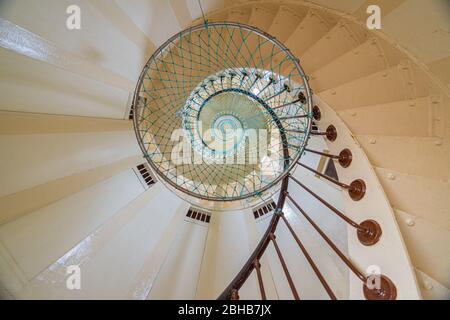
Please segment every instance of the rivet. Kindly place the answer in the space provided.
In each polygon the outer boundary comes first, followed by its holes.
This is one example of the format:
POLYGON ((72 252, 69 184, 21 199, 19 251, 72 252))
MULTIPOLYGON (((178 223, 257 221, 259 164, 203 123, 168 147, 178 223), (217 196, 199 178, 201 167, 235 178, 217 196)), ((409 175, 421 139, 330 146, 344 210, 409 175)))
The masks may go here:
POLYGON ((433 98, 432 100, 432 104, 439 104, 440 102, 439 98, 433 98))
POLYGON ((409 104, 410 107, 413 107, 417 104, 413 101, 411 101, 409 104))
POLYGON ((383 74, 382 72, 382 77, 386 78, 388 75, 387 71, 386 73, 385 71, 383 74))
POLYGON ((395 180, 396 176, 392 173, 388 173, 387 177, 388 177, 389 180, 395 180))
POLYGON ((336 91, 334 89, 331 93, 332 95, 336 95, 336 91))
POLYGON ((376 139, 372 138, 373 139, 370 139, 369 143, 372 144, 376 144, 376 139))
POLYGON ((442 141, 441 140, 437 140, 433 143, 437 146, 441 146, 442 145, 442 141))
POLYGON ((411 80, 409 81, 408 82, 409 85, 413 85, 414 83, 415 82, 411 80))
POLYGON ((412 219, 409 218, 405 220, 406 224, 411 227, 415 225, 415 221, 412 219))
POLYGON ((355 116, 357 115, 357 112, 355 111, 353 111, 349 114, 354 117, 355 116))
POLYGON ((354 51, 354 55, 358 55, 359 53, 359 51, 354 51))
POLYGON ((423 283, 423 285, 426 290, 430 290, 433 289, 433 285, 428 281, 426 279, 423 283))

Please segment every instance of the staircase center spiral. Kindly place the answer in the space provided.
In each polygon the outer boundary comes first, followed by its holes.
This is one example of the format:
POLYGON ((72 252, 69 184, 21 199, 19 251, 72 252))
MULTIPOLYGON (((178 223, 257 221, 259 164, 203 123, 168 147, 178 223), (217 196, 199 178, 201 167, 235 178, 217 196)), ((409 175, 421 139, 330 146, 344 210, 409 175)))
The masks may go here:
POLYGON ((164 183, 189 197, 213 201, 261 200, 270 197, 278 190, 282 180, 296 164, 302 153, 309 136, 312 116, 311 95, 306 77, 297 60, 282 43, 255 28, 237 23, 222 22, 196 26, 183 31, 169 39, 155 52, 146 65, 139 80, 133 101, 135 129, 139 144, 150 165, 164 183))

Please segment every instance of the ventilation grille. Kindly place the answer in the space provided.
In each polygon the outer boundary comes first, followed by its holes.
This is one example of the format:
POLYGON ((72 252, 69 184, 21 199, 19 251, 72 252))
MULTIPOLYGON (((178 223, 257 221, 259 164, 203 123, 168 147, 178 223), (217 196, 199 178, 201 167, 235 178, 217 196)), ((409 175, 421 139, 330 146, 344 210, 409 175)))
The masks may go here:
POLYGON ((129 120, 133 120, 134 116, 134 108, 133 104, 130 108, 129 116, 128 118, 129 120))
MULTIPOLYGON (((138 96, 137 100, 140 105, 144 107, 145 107, 147 103, 147 99, 146 97, 142 97, 138 96)), ((129 120, 133 120, 134 118, 134 105, 131 105, 129 114, 128 118, 129 120)))
POLYGON ((262 206, 258 208, 253 210, 254 218, 257 219, 269 213, 276 208, 276 204, 272 201, 268 203, 267 203, 262 206))
POLYGON ((319 129, 315 121, 312 121, 312 128, 311 126, 312 131, 317 132, 319 131, 319 129))
POLYGON ((141 164, 137 166, 137 168, 143 180, 147 185, 149 187, 155 184, 155 180, 148 169, 145 164, 141 164))
POLYGON ((203 212, 197 209, 190 208, 186 215, 187 217, 191 219, 200 221, 205 223, 209 223, 210 221, 211 214, 206 212, 203 212))

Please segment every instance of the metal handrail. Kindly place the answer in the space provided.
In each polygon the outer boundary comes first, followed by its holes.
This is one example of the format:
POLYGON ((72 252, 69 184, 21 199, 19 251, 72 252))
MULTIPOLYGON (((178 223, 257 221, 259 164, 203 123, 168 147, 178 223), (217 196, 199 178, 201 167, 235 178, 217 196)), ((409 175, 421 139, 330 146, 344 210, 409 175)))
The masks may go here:
MULTIPOLYGON (((279 247, 275 239, 275 232, 281 218, 282 219, 314 272, 330 298, 334 300, 337 298, 297 235, 284 215, 283 210, 284 205, 287 199, 291 202, 331 248, 363 284, 362 289, 365 298, 371 300, 395 300, 397 296, 397 290, 393 282, 386 275, 378 275, 379 279, 379 287, 370 285, 372 278, 363 274, 353 263, 350 259, 345 256, 332 241, 290 195, 288 191, 289 179, 291 179, 334 213, 357 230, 357 236, 359 241, 364 245, 368 246, 373 245, 378 242, 382 234, 380 225, 375 220, 366 220, 360 223, 356 223, 321 197, 316 194, 290 174, 284 178, 277 205, 268 227, 257 246, 244 266, 217 299, 239 299, 239 291, 254 269, 257 273, 257 277, 262 299, 266 299, 266 295, 260 270, 260 261, 269 243, 272 241, 295 300, 300 298, 290 274, 279 247)), ((350 165, 352 157, 350 150, 344 149, 339 156, 335 155, 331 155, 311 149, 307 149, 307 151, 339 161, 342 167, 346 168, 350 165)), ((336 183, 348 189, 353 187, 341 183, 335 179, 336 183)), ((360 200, 351 194, 349 196, 356 201, 360 200)), ((317 174, 318 172, 308 167, 303 166, 317 174)), ((360 179, 358 179, 362 184, 365 183, 360 179)))
MULTIPOLYGON (((185 186, 179 184, 171 178, 166 176, 156 164, 152 161, 151 156, 147 152, 139 127, 139 116, 141 107, 139 101, 139 97, 140 89, 144 83, 145 77, 151 66, 160 56, 167 54, 166 50, 169 50, 177 40, 196 31, 207 29, 212 30, 216 28, 224 27, 244 30, 253 33, 269 42, 286 55, 286 60, 293 64, 293 68, 297 70, 302 79, 303 84, 302 88, 306 96, 304 102, 308 110, 307 114, 301 116, 305 118, 305 136, 308 137, 311 130, 312 120, 312 94, 308 84, 308 81, 298 59, 280 41, 261 30, 252 26, 239 23, 229 22, 211 22, 213 23, 202 24, 188 28, 171 37, 160 46, 150 58, 140 74, 134 94, 132 105, 134 113, 134 129, 138 142, 139 146, 148 162, 156 174, 160 177, 163 182, 172 188, 192 197, 204 200, 215 201, 235 201, 261 195, 263 193, 270 190, 279 184, 290 171, 296 166, 296 162, 300 157, 302 152, 302 148, 298 149, 294 157, 279 175, 274 177, 267 185, 262 186, 258 189, 242 195, 228 195, 225 197, 214 197, 210 195, 204 195, 189 189, 185 186)), ((276 116, 273 108, 267 107, 267 112, 283 136, 287 131, 283 129, 282 118, 276 116)))

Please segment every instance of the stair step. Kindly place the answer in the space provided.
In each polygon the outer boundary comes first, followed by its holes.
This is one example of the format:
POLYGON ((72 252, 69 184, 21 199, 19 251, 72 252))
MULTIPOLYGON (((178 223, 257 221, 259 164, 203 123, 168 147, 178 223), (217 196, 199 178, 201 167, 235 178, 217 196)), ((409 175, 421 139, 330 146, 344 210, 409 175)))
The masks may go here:
POLYGON ((251 12, 252 11, 248 8, 244 7, 240 7, 238 8, 234 8, 229 11, 227 19, 228 21, 241 23, 246 24, 249 20, 251 12))
POLYGON ((309 75, 311 79, 310 83, 312 88, 317 92, 323 91, 350 81, 356 79, 372 74, 396 65, 406 58, 405 56, 384 41, 376 38, 372 38, 357 47, 338 57, 334 60, 309 75))
POLYGON ((450 206, 450 182, 426 178, 419 176, 405 174, 392 170, 379 167, 374 167, 377 175, 387 195, 392 206, 398 209, 409 213, 417 217, 425 219, 430 222, 450 230, 450 217, 447 210, 450 206))
POLYGON ((380 104, 408 99, 413 99, 427 96, 430 92, 430 87, 424 74, 420 71, 407 60, 398 65, 346 83, 338 86, 318 93, 318 95, 337 111, 368 105, 380 104))
POLYGON ((289 7, 282 5, 279 9, 269 29, 268 33, 276 38, 281 42, 285 42, 301 21, 302 17, 289 7))
MULTIPOLYGON (((36 2, 24 3, 17 1, 8 6, 8 10, 2 10, 2 18, 10 20, 19 27, 20 32, 12 32, 4 27, 0 27, 7 33, 16 35, 19 42, 27 39, 29 45, 35 41, 33 48, 29 50, 19 44, 19 48, 26 50, 28 54, 32 54, 51 63, 61 59, 68 68, 72 67, 76 73, 89 71, 101 81, 110 81, 119 76, 133 83, 138 76, 148 52, 144 46, 140 47, 136 43, 144 43, 148 46, 153 47, 148 38, 133 22, 124 12, 119 19, 109 20, 106 16, 109 12, 98 10, 96 5, 83 7, 83 15, 91 21, 95 21, 95 28, 82 28, 68 36, 66 28, 61 29, 61 21, 50 14, 48 8, 36 2), (29 19, 23 12, 33 12, 33 19, 29 19), (81 58, 85 62, 81 65, 77 58, 81 58), (134 35, 130 38, 124 31, 134 35), (56 48, 48 48, 49 43, 56 48), (113 40, 115 47, 110 46, 113 40), (20 33, 28 33, 27 37, 20 33), (127 26, 122 30, 123 25, 127 26), (42 53, 37 53, 42 49, 42 53)), ((54 2, 51 8, 57 12, 65 12, 68 5, 61 2, 54 2)), ((115 2, 108 5, 114 11, 118 7, 115 2)), ((166 32, 166 26, 157 29, 161 32, 166 32)), ((174 23, 166 22, 170 26, 174 23)))
POLYGON ((337 113, 344 121, 352 132, 357 135, 372 135, 395 136, 421 136, 425 137, 430 135, 432 129, 430 123, 430 103, 431 97, 417 98, 419 99, 397 101, 383 104, 379 104, 342 110, 337 113))
POLYGON ((129 169, 116 175, 28 214, 21 217, 0 227, 0 238, 2 242, 9 250, 17 263, 30 280, 66 254, 84 252, 88 254, 90 250, 70 250, 84 239, 88 242, 93 239, 89 236, 113 217, 115 213, 121 210, 137 197, 145 193, 133 170, 129 169), (123 185, 128 185, 125 191, 123 185))
POLYGON ((433 179, 448 181, 450 177, 450 147, 449 149, 450 140, 427 137, 398 137, 382 136, 356 135, 357 139, 364 149, 369 159, 373 166, 385 168, 409 174, 426 177, 433 179))
POLYGON ((26 112, 83 116, 122 119, 127 105, 129 92, 121 89, 117 86, 102 81, 101 77, 96 80, 74 73, 70 70, 65 70, 56 65, 49 64, 0 48, 0 61, 6 62, 0 64, 0 94, 2 98, 0 109, 4 110, 26 112), (42 75, 46 75, 44 80, 42 75))
POLYGON ((395 213, 399 226, 412 261, 415 266, 441 283, 448 288, 450 288, 450 256, 448 253, 448 245, 450 242, 450 231, 445 229, 438 225, 433 224, 422 218, 418 218, 405 212, 395 209, 395 213))
POLYGON ((267 32, 269 29, 271 25, 276 14, 276 10, 271 9, 264 6, 260 4, 257 4, 252 7, 252 11, 249 20, 248 24, 251 26, 257 27, 257 28, 267 32))
POLYGON ((226 8, 238 5, 243 1, 240 0, 224 0, 224 6, 222 7, 226 8))
POLYGON ((367 38, 363 39, 355 34, 359 34, 355 26, 344 21, 340 21, 326 34, 303 53, 300 57, 301 62, 307 74, 311 74, 322 66, 327 64, 336 58, 352 49, 367 40, 367 38))
MULTIPOLYGON (((214 13, 210 15, 207 16, 208 21, 213 22, 222 22, 227 20, 228 16, 228 12, 226 11, 219 11, 221 12, 214 13)), ((197 19, 190 25, 195 25, 204 23, 203 21, 203 17, 197 19)))
POLYGON ((420 285, 421 289, 422 298, 426 300, 450 300, 450 290, 442 284, 417 268, 415 268, 416 274, 417 279, 420 285))
POLYGON ((312 11, 309 11, 307 15, 300 23, 291 35, 290 35, 285 44, 297 57, 300 57, 308 48, 322 37, 329 32, 330 28, 327 22, 319 14, 312 11))

